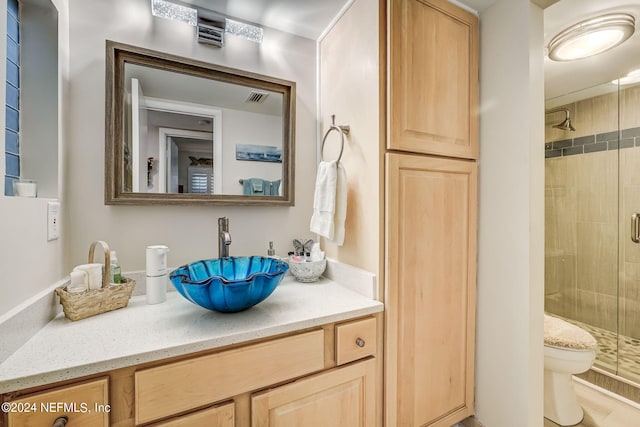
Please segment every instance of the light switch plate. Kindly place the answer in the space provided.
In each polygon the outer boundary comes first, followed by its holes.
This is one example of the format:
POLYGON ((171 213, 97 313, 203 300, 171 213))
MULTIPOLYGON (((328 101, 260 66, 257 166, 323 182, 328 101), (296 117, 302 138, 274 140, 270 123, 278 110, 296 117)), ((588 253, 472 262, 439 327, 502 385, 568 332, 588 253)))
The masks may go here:
POLYGON ((47 241, 57 240, 60 236, 60 203, 50 201, 47 205, 47 241))

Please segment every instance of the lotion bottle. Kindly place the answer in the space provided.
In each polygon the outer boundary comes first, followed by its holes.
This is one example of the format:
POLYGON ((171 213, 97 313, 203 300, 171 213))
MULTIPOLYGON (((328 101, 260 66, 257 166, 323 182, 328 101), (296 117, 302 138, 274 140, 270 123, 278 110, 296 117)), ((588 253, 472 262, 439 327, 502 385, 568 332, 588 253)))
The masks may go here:
POLYGON ((325 255, 324 251, 322 251, 321 252, 319 243, 314 243, 310 254, 310 261, 320 261, 324 259, 325 255))
POLYGON ((110 250, 110 261, 109 284, 122 284, 121 273, 121 268, 117 258, 117 254, 115 250, 110 250))
POLYGON ((157 304, 166 301, 166 293, 168 277, 167 270, 167 255, 169 248, 163 245, 154 245, 146 247, 146 298, 147 304, 157 304))

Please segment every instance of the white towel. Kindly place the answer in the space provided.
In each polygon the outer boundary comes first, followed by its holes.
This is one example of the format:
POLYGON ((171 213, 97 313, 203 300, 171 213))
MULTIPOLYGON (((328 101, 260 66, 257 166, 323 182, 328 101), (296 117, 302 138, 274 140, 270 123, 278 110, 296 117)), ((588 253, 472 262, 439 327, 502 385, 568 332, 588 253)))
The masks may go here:
POLYGON ((315 189, 313 212, 310 225, 310 231, 316 233, 340 246, 343 244, 345 233, 345 224, 347 204, 347 191, 346 172, 341 164, 335 162, 337 161, 326 162, 322 161, 318 166, 315 189))

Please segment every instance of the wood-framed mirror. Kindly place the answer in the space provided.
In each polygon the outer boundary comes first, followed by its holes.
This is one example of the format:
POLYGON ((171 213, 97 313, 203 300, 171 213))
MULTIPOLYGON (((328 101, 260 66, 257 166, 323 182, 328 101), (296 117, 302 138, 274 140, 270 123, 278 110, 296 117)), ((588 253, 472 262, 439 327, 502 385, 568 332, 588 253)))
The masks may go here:
POLYGON ((294 206, 295 117, 295 82, 244 71, 119 43, 106 41, 105 205, 193 204, 294 206))

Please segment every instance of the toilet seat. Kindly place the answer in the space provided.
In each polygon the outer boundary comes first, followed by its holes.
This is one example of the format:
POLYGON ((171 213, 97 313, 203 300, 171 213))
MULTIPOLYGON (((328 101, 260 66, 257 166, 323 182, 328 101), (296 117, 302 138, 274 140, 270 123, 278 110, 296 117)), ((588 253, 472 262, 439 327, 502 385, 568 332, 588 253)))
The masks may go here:
POLYGON ((561 319, 544 314, 544 342, 545 346, 549 346, 567 350, 593 350, 597 347, 597 342, 593 336, 586 331, 561 319))

